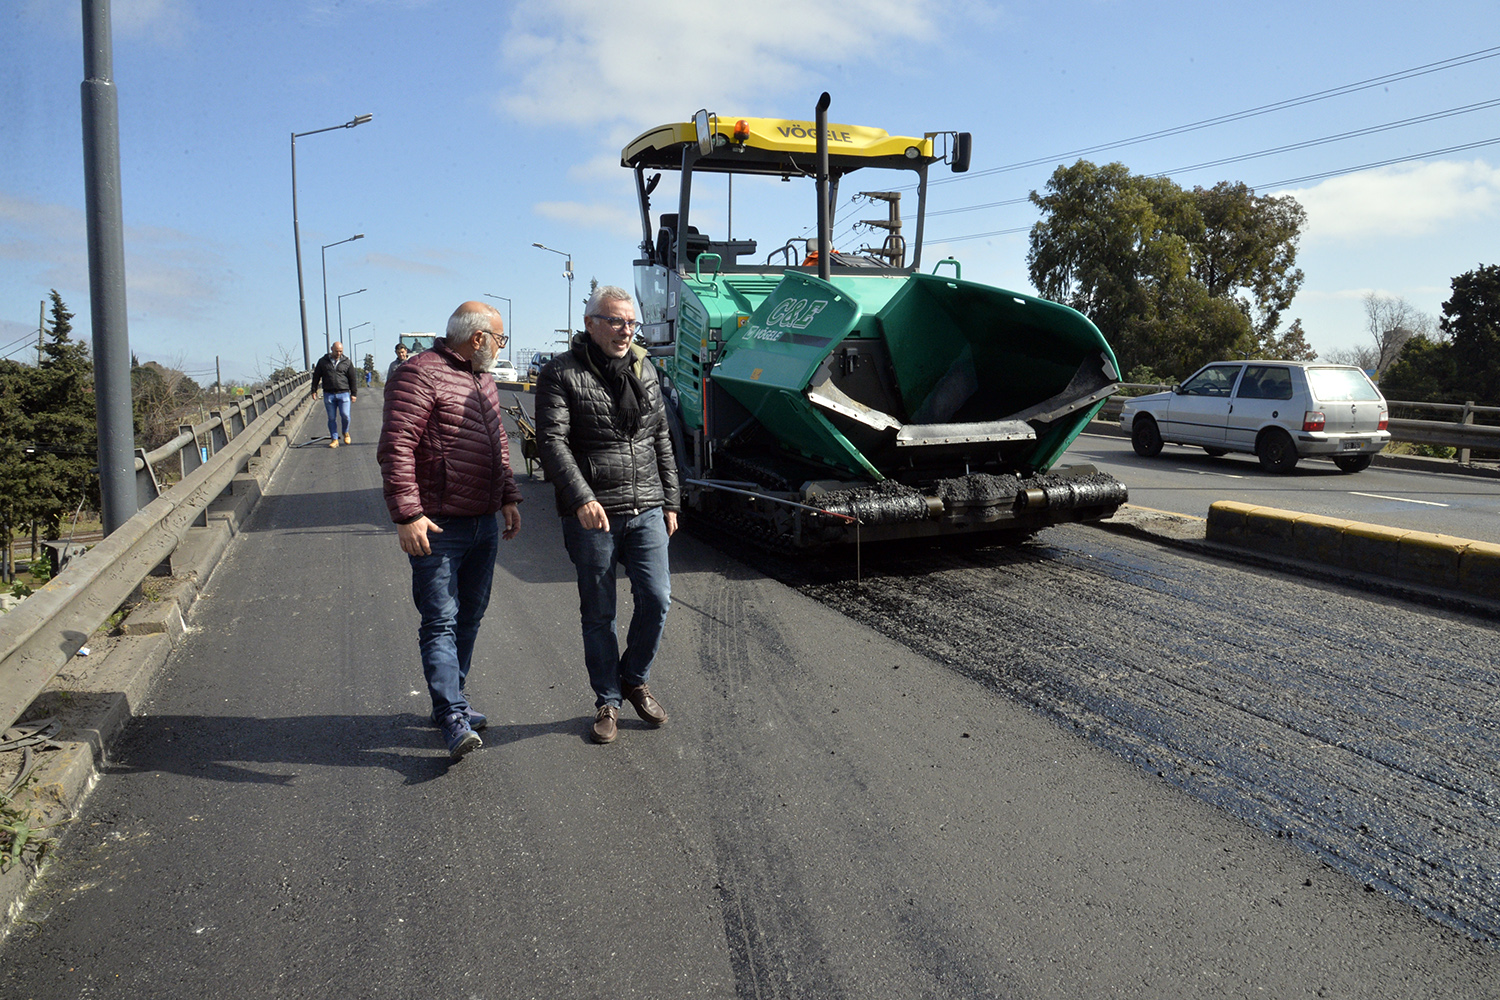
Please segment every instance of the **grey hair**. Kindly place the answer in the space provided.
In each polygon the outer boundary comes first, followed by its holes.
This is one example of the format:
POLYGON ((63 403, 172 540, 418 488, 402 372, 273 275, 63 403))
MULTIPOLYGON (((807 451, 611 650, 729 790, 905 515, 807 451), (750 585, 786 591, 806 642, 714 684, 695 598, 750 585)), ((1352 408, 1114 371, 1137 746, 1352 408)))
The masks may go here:
POLYGON ((492 332, 491 317, 498 317, 499 313, 489 308, 484 311, 459 309, 451 315, 446 328, 446 341, 449 347, 456 349, 469 341, 474 333, 484 330, 492 332))
POLYGON ((594 290, 586 304, 584 312, 585 316, 595 315, 597 308, 610 301, 625 301, 635 303, 632 294, 619 286, 607 285, 601 285, 594 290))

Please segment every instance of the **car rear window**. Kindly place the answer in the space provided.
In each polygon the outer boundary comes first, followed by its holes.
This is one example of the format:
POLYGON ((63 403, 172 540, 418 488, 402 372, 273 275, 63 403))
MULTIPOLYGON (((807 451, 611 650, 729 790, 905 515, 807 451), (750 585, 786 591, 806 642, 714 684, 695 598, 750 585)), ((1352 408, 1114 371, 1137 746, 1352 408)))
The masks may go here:
POLYGON ((1318 400, 1326 402, 1353 401, 1373 401, 1382 399, 1379 391, 1361 370, 1350 368, 1309 368, 1306 372, 1311 390, 1318 400))
POLYGON ((1292 398, 1293 388, 1290 372, 1287 367, 1252 365, 1246 367, 1244 375, 1239 384, 1238 394, 1240 398, 1252 398, 1272 400, 1288 400, 1292 398))

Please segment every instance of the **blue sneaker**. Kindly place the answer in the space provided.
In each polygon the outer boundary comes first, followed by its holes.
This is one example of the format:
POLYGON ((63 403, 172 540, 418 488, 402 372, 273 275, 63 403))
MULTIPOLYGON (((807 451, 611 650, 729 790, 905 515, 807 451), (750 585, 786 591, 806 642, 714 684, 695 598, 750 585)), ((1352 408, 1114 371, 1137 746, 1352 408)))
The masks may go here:
POLYGON ((454 712, 444 717, 440 724, 451 759, 457 760, 468 753, 481 747, 483 742, 472 729, 466 717, 461 712, 454 712))
MULTIPOLYGON (((466 716, 471 729, 477 731, 484 729, 487 725, 487 717, 481 713, 475 711, 470 707, 466 707, 463 711, 466 716)), ((435 713, 432 717, 433 724, 441 727, 442 723, 435 713)))

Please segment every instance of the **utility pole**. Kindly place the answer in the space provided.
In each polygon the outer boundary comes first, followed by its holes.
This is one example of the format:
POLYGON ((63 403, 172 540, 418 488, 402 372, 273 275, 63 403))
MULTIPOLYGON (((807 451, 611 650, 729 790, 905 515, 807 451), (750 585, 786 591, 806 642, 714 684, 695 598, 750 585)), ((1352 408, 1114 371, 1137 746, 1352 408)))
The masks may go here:
POLYGON ((112 44, 109 0, 83 0, 84 74, 81 87, 87 231, 102 520, 105 536, 124 524, 138 509, 134 464, 134 440, 123 240, 123 213, 120 174, 117 92, 112 77, 112 44))
POLYGON ((860 220, 860 224, 874 228, 887 230, 887 234, 881 248, 871 248, 868 252, 886 259, 892 267, 903 267, 906 247, 904 239, 901 235, 902 223, 900 212, 900 192, 860 192, 859 196, 875 201, 885 201, 888 205, 888 218, 884 220, 860 220))

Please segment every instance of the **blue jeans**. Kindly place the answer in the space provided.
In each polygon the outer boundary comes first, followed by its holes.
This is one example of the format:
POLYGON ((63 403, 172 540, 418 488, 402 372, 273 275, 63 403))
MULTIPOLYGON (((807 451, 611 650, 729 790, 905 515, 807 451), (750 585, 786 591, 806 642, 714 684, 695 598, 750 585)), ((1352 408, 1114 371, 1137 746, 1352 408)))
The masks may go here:
POLYGON ((444 531, 427 535, 432 554, 411 557, 413 600, 420 615, 419 644, 424 672, 432 701, 434 718, 439 719, 452 712, 462 712, 468 705, 464 690, 478 631, 489 601, 499 538, 497 516, 493 514, 475 517, 445 517, 431 518, 444 531))
POLYGON ((577 571, 584 652, 590 683, 596 695, 596 708, 607 704, 618 707, 622 700, 621 686, 646 684, 659 647, 670 603, 669 539, 662 509, 655 508, 633 516, 610 515, 610 531, 584 529, 575 516, 563 517, 564 542, 577 571), (620 655, 616 633, 617 584, 616 565, 623 564, 630 580, 634 606, 624 654, 620 655))
POLYGON ((339 433, 337 429, 337 420, 342 417, 343 433, 347 434, 350 423, 350 417, 351 395, 347 392, 340 393, 325 393, 324 398, 329 430, 330 438, 338 437, 339 433))

